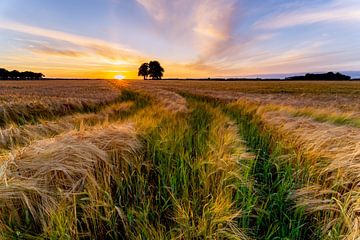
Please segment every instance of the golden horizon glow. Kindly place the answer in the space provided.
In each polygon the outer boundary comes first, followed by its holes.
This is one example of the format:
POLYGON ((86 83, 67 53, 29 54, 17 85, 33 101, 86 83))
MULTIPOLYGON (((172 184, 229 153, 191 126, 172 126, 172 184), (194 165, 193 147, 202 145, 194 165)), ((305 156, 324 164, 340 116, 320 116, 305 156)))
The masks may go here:
POLYGON ((296 73, 337 71, 342 72, 351 72, 353 77, 360 77, 359 44, 356 40, 360 38, 360 1, 350 0, 326 0, 313 1, 299 0, 295 5, 285 1, 274 2, 269 0, 262 1, 261 7, 249 0, 131 0, 127 1, 111 0, 94 1, 91 5, 81 1, 76 1, 82 11, 75 11, 72 1, 26 1, 0 0, 0 68, 11 70, 43 72, 48 78, 100 78, 113 79, 120 74, 127 79, 141 79, 137 74, 138 68, 142 63, 157 59, 165 69, 164 78, 253 77, 288 75, 296 73), (37 14, 40 10, 55 14, 37 14), (31 14, 32 18, 25 18, 31 14))
POLYGON ((117 75, 116 74, 115 79, 120 80, 126 79, 125 78, 125 76, 120 74, 121 75, 117 75))

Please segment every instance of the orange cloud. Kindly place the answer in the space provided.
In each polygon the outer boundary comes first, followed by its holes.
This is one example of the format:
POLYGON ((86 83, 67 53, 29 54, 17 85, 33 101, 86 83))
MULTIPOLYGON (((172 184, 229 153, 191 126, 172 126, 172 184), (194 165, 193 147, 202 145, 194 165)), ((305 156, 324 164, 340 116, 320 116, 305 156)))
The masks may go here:
POLYGON ((25 51, 21 54, 8 59, 4 66, 11 68, 27 69, 30 67, 35 70, 44 72, 49 77, 72 77, 81 78, 85 77, 107 78, 111 78, 119 74, 120 71, 126 71, 126 77, 131 78, 135 77, 135 73, 137 70, 137 65, 142 62, 151 59, 136 51, 119 44, 98 39, 81 36, 53 30, 36 27, 10 21, 0 21, 0 29, 13 31, 31 35, 48 39, 51 42, 45 41, 36 41, 26 38, 21 41, 30 43, 26 49, 31 51, 25 51), (70 57, 74 59, 71 61, 67 60, 70 57), (34 56, 28 55, 35 52, 34 56))
POLYGON ((34 52, 43 54, 52 55, 64 56, 71 57, 77 57, 86 56, 87 54, 83 52, 79 51, 62 49, 59 49, 46 46, 31 46, 29 49, 34 52))
POLYGON ((66 42, 85 48, 89 51, 99 55, 106 58, 113 59, 122 59, 128 61, 138 61, 138 59, 143 59, 142 54, 134 50, 121 45, 94 38, 86 37, 53 30, 36 27, 10 21, 0 21, 0 29, 4 29, 19 32, 51 39, 66 42))

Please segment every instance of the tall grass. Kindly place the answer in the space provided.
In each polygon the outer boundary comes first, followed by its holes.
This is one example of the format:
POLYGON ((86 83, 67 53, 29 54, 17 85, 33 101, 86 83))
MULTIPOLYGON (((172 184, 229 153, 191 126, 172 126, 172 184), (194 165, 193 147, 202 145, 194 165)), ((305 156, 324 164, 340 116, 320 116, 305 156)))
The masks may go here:
POLYGON ((357 117, 343 113, 327 112, 318 112, 311 108, 294 109, 276 105, 272 109, 247 102, 240 102, 236 104, 226 106, 218 103, 225 98, 215 100, 201 97, 196 99, 201 101, 205 100, 213 106, 220 106, 234 121, 238 121, 240 132, 252 150, 258 154, 257 163, 253 169, 252 175, 255 179, 255 203, 253 208, 249 207, 251 214, 241 216, 238 221, 241 227, 252 226, 255 237, 266 239, 280 238, 299 239, 307 238, 342 239, 356 239, 359 235, 358 201, 359 197, 358 182, 358 159, 359 153, 358 146, 358 129, 345 126, 334 126, 338 125, 347 125, 356 126, 357 117), (274 219, 280 219, 279 223, 275 223, 274 219), (312 118, 303 118, 304 115, 312 118))
MULTIPOLYGON (((68 239, 93 238, 99 239, 116 236, 118 230, 116 226, 119 214, 118 207, 114 204, 112 191, 118 178, 127 168, 127 163, 136 165, 134 160, 138 159, 141 143, 136 139, 137 134, 131 124, 120 125, 116 123, 107 124, 106 123, 85 130, 81 129, 60 135, 54 138, 37 141, 26 147, 15 151, 7 157, 3 157, 5 161, 2 166, 0 174, 1 181, 0 188, 0 210, 1 214, 0 227, 1 231, 0 235, 1 239, 35 239, 39 238, 60 239, 68 239)), ((151 98, 128 91, 123 91, 119 101, 134 101, 127 110, 118 112, 117 106, 109 109, 115 115, 117 120, 130 116, 151 103, 151 98)))
POLYGON ((52 137, 65 132, 82 128, 86 126, 91 126, 108 122, 118 116, 122 113, 128 111, 131 107, 132 102, 126 102, 128 103, 113 104, 96 113, 75 114, 70 116, 60 117, 53 121, 43 120, 39 120, 39 123, 35 124, 28 124, 20 126, 13 126, 0 130, 0 147, 6 149, 11 149, 20 146, 24 146, 35 140, 52 137))
POLYGON ((313 109, 300 109, 298 110, 292 111, 293 115, 297 117, 299 116, 301 117, 303 116, 310 117, 316 121, 321 122, 327 122, 332 123, 336 125, 347 125, 360 128, 360 118, 350 113, 349 114, 343 113, 336 113, 329 111, 324 111, 313 109))
POLYGON ((309 239, 315 237, 317 231, 301 206, 296 209, 296 202, 290 198, 294 191, 305 183, 306 175, 305 167, 298 164, 296 158, 292 153, 290 147, 285 146, 274 137, 269 129, 264 128, 262 123, 256 114, 257 106, 244 104, 226 104, 210 97, 204 97, 182 93, 184 96, 219 107, 236 122, 239 130, 239 134, 243 137, 251 151, 256 153, 256 161, 252 169, 251 173, 255 180, 255 191, 251 193, 248 197, 253 199, 253 206, 250 210, 251 214, 240 222, 241 226, 252 229, 253 236, 257 239, 309 239))
POLYGON ((0 130, 0 148, 9 149, 20 146, 23 146, 33 141, 55 136, 64 132, 74 130, 78 130, 97 125, 102 125, 107 124, 124 119, 134 114, 139 110, 145 107, 151 103, 149 97, 145 95, 141 95, 124 90, 114 103, 101 107, 98 112, 86 113, 80 113, 58 118, 52 121, 41 119, 39 119, 37 124, 28 124, 20 126, 11 126, 5 129, 0 130))
POLYGON ((110 84, 111 83, 118 88, 123 89, 131 89, 135 91, 140 92, 147 95, 151 95, 156 101, 157 104, 167 110, 174 112, 186 112, 187 110, 187 103, 185 99, 175 92, 171 91, 169 91, 149 85, 145 87, 137 84, 133 82, 128 82, 120 81, 122 82, 116 81, 110 81, 110 84))
POLYGON ((155 93, 155 99, 145 94, 123 89, 116 103, 89 114, 79 114, 57 119, 51 122, 55 127, 66 126, 53 134, 51 128, 47 129, 44 122, 33 126, 29 124, 14 128, 20 132, 13 139, 14 144, 5 144, 12 152, 3 151, 0 156, 3 163, 0 169, 0 239, 252 239, 357 239, 359 222, 358 215, 358 177, 357 168, 358 151, 344 155, 345 150, 356 150, 358 137, 356 127, 346 138, 339 136, 350 128, 344 126, 332 129, 326 124, 299 117, 278 106, 260 106, 246 102, 227 103, 214 98, 196 96, 184 93, 180 95, 159 91, 155 93), (329 136, 345 141, 337 145, 329 136), (31 129, 38 132, 39 137, 31 136, 31 129), (317 129, 319 134, 310 134, 312 129, 317 129), (178 102, 174 104, 165 104, 173 99, 178 102))
POLYGON ((358 129, 344 126, 335 127, 331 124, 315 122, 307 118, 295 118, 289 114, 282 112, 273 112, 263 114, 263 122, 275 129, 282 137, 283 141, 293 145, 297 153, 302 155, 305 161, 311 163, 309 180, 303 188, 297 190, 293 196, 296 201, 298 206, 303 206, 309 214, 311 214, 321 228, 323 236, 333 239, 355 239, 359 236, 358 219, 357 214, 359 193, 358 186, 358 171, 357 164, 359 160, 359 133, 358 129))
POLYGON ((104 107, 117 102, 119 98, 112 98, 114 99, 104 101, 98 100, 86 99, 56 99, 54 100, 50 99, 39 101, 35 101, 15 103, 5 103, 0 106, 0 127, 5 127, 11 124, 19 125, 23 125, 28 123, 33 124, 37 123, 41 119, 55 119, 60 116, 70 115, 76 113, 96 113, 104 107))
POLYGON ((63 101, 59 102, 39 102, 19 103, 11 104, 13 103, 2 104, 0 107, 0 127, 4 127, 9 124, 23 125, 27 123, 36 123, 38 119, 43 118, 53 118, 57 116, 61 116, 72 113, 77 112, 96 112, 101 105, 96 102, 77 100, 66 102, 63 101))
POLYGON ((295 117, 291 114, 283 111, 268 111, 253 105, 252 107, 248 103, 240 102, 236 104, 245 109, 253 108, 253 113, 264 127, 272 132, 273 137, 279 141, 288 149, 292 149, 296 157, 300 170, 306 173, 303 179, 303 186, 299 186, 291 195, 291 199, 295 201, 297 207, 303 208, 306 212, 305 215, 312 219, 312 224, 316 227, 319 238, 328 239, 357 239, 359 235, 359 218, 357 218, 359 193, 358 186, 358 171, 357 164, 359 157, 359 134, 357 129, 345 126, 337 126, 327 123, 320 123, 304 117, 295 117))
POLYGON ((106 196, 110 193, 111 180, 117 167, 124 161, 132 159, 136 154, 140 147, 133 128, 129 125, 121 125, 95 129, 91 131, 69 133, 50 140, 44 140, 36 142, 18 152, 6 162, 6 168, 1 177, 2 182, 0 186, 1 218, 0 224, 2 238, 14 237, 25 238, 40 236, 47 238, 53 238, 59 231, 71 238, 77 238, 82 235, 91 236, 95 234, 104 234, 102 227, 104 223, 100 219, 111 210, 107 207, 109 202, 106 196), (66 223, 72 227, 57 224, 53 225, 54 221, 60 221, 61 217, 65 217, 66 223), (112 158, 109 156, 116 156, 116 160, 112 158), (99 221, 99 225, 92 222, 99 221))
POLYGON ((37 141, 18 151, 8 158, 1 176, 0 193, 0 236, 4 239, 197 239, 248 239, 247 230, 240 227, 237 223, 245 216, 249 216, 252 202, 247 199, 254 186, 249 172, 254 159, 247 152, 237 133, 236 125, 219 110, 202 103, 192 102, 188 112, 175 113, 157 106, 149 105, 150 99, 126 90, 122 96, 124 101, 135 101, 134 106, 143 107, 132 116, 128 115, 129 123, 121 125, 116 123, 62 134, 54 138, 37 141), (237 199, 245 200, 242 204, 237 199))
POLYGON ((223 238, 246 239, 244 231, 236 226, 236 222, 242 215, 241 209, 236 206, 234 199, 240 187, 251 185, 243 174, 247 169, 241 169, 238 161, 246 159, 242 156, 246 151, 241 145, 233 124, 221 113, 204 104, 193 104, 189 114, 180 113, 176 114, 168 114, 144 139, 146 147, 143 158, 146 166, 139 172, 135 171, 133 176, 118 186, 120 196, 132 196, 128 198, 122 198, 124 207, 122 215, 127 217, 126 228, 129 238, 156 239, 170 239, 223 238))
POLYGON ((57 99, 53 101, 49 99, 45 101, 35 101, 15 103, 5 103, 0 106, 0 127, 5 127, 12 124, 18 126, 29 124, 35 124, 44 119, 51 120, 55 120, 59 117, 69 115, 76 113, 92 113, 97 114, 97 113, 110 105, 127 101, 133 101, 137 97, 137 101, 133 109, 138 109, 145 106, 149 99, 146 95, 142 95, 142 97, 138 94, 129 91, 125 89, 118 97, 111 98, 110 100, 105 97, 105 100, 79 99, 71 98, 73 99, 57 99))
POLYGON ((289 113, 295 117, 308 117, 318 122, 330 123, 336 125, 346 125, 356 127, 360 127, 360 119, 355 112, 339 112, 333 109, 320 109, 308 107, 297 108, 289 106, 269 104, 260 105, 261 110, 270 112, 273 111, 285 111, 289 113))
POLYGON ((296 208, 296 203, 290 198, 294 191, 303 185, 306 177, 302 171, 306 167, 297 165, 295 156, 289 151, 289 147, 283 145, 275 139, 269 131, 263 128, 261 123, 254 113, 250 109, 243 106, 235 105, 229 105, 223 109, 234 118, 239 125, 240 132, 252 150, 257 152, 257 161, 254 170, 254 175, 257 181, 257 186, 259 199, 257 203, 255 229, 255 235, 260 239, 307 239, 314 238, 315 229, 310 220, 305 214, 304 209, 300 207, 296 208))

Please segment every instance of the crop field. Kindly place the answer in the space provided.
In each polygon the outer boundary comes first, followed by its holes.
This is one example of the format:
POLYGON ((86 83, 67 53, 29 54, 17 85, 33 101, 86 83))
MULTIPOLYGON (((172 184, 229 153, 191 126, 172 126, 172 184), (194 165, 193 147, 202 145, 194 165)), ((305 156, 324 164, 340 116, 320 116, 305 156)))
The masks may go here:
POLYGON ((360 84, 356 82, 234 82, 199 81, 64 80, 60 81, 0 81, 0 239, 275 239, 339 239, 354 240, 360 238, 360 84))

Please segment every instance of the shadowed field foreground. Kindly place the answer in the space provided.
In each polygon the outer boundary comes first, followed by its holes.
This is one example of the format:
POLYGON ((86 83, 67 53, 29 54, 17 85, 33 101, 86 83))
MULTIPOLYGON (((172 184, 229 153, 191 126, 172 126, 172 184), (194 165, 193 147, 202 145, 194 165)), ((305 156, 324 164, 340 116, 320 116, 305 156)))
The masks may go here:
POLYGON ((150 81, 69 81, 64 88, 61 81, 57 82, 3 83, 0 107, 0 239, 358 239, 360 235, 359 209, 360 117, 359 100, 360 86, 355 83, 313 83, 295 82, 291 83, 150 81), (31 90, 26 93, 24 84, 31 84, 31 90))

